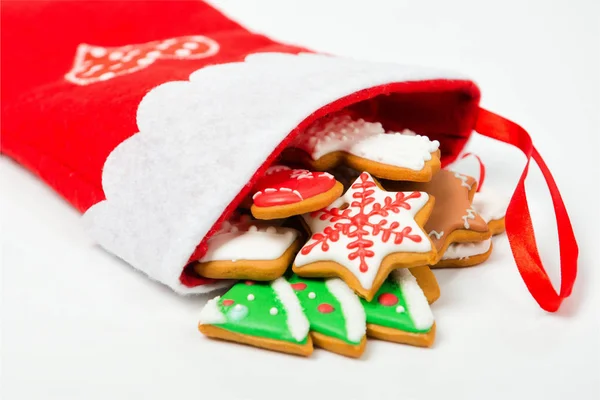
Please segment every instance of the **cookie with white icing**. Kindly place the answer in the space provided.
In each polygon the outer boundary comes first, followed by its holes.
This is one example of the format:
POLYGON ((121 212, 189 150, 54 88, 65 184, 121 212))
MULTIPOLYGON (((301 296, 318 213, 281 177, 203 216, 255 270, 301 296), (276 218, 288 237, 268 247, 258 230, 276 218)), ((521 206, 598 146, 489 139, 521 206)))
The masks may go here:
POLYGON ((253 188, 251 194, 252 201, 251 210, 253 216, 258 219, 268 220, 284 218, 317 210, 327 206, 341 195, 344 187, 330 174, 326 172, 314 172, 303 169, 294 169, 281 165, 274 165, 267 170, 264 176, 259 179, 253 188))
POLYGON ((367 336, 383 340, 423 347, 431 347, 434 341, 436 328, 433 315, 426 297, 415 278, 408 269, 393 270, 370 303, 362 299, 363 306, 365 310, 367 321, 367 336))
POLYGON ((338 277, 345 281, 358 295, 370 301, 393 269, 414 267, 433 263, 437 258, 437 252, 423 226, 427 221, 433 208, 434 199, 426 193, 417 191, 403 192, 388 192, 380 188, 371 175, 364 171, 342 197, 327 207, 309 214, 304 214, 302 218, 312 235, 297 255, 292 268, 295 273, 304 277, 338 277))
MULTIPOLYGON (((448 267, 468 267, 478 265, 484 262, 490 257, 493 247, 491 239, 478 242, 466 243, 454 243, 450 245, 440 260, 435 266, 435 268, 448 267)), ((491 234, 496 235, 503 233, 505 230, 504 218, 508 202, 507 198, 503 201, 502 197, 487 185, 484 189, 475 194, 472 205, 487 224, 491 234)))
POLYGON ((439 142, 409 131, 401 132, 386 132, 379 122, 367 122, 362 119, 356 119, 344 113, 330 116, 317 121, 303 132, 298 135, 282 156, 289 161, 303 163, 314 170, 325 171, 341 164, 347 165, 359 171, 365 171, 377 177, 386 179, 423 182, 429 181, 440 168, 439 142))
POLYGON ((488 185, 475 195, 473 201, 473 207, 487 223, 492 235, 497 235, 503 233, 505 230, 505 216, 509 201, 507 197, 495 192, 494 189, 488 185))
POLYGON ((438 258, 433 264, 437 263, 451 243, 477 242, 486 240, 492 236, 486 223, 473 207, 472 202, 477 186, 475 180, 471 177, 447 170, 442 170, 437 173, 430 182, 421 183, 386 181, 382 183, 388 190, 407 190, 424 191, 435 197, 436 201, 432 214, 425 225, 425 229, 428 233, 437 250, 438 258))
POLYGON ((313 347, 309 331, 310 326, 298 299, 289 283, 283 278, 279 278, 270 283, 250 281, 238 282, 225 294, 208 301, 200 314, 198 328, 205 335, 209 337, 297 355, 308 356, 312 353, 313 347))
POLYGON ((217 279, 249 279, 265 281, 277 279, 285 273, 302 244, 302 236, 297 230, 279 226, 274 222, 252 220, 249 216, 236 216, 224 223, 219 231, 209 239, 206 253, 194 266, 195 271, 202 276, 217 279))
POLYGON ((445 168, 449 170, 464 175, 473 177, 477 183, 477 192, 474 197, 473 202, 473 207, 487 223, 492 235, 502 234, 505 231, 504 218, 509 201, 508 197, 495 192, 494 188, 487 185, 483 188, 483 184, 485 177, 485 166, 479 156, 471 153, 466 153, 459 159, 445 168))
POLYGON ((462 243, 454 243, 449 246, 438 263, 433 268, 456 268, 469 267, 481 264, 487 260, 491 254, 493 246, 492 243, 492 238, 480 242, 462 243))
POLYGON ((360 357, 364 351, 366 343, 366 315, 359 298, 343 281, 337 278, 325 279, 316 279, 302 278, 294 274, 288 279, 296 294, 310 323, 310 335, 315 346, 332 352, 351 357, 360 357))

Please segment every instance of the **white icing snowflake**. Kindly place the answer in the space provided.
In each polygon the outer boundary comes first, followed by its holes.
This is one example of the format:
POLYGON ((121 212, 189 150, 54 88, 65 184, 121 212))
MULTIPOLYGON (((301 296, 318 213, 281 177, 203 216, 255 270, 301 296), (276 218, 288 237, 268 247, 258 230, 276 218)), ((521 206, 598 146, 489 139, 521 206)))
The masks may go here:
POLYGON ((423 192, 387 192, 380 189, 368 173, 363 172, 346 193, 332 204, 323 209, 303 216, 313 235, 297 256, 295 262, 295 270, 300 271, 302 266, 319 261, 333 261, 345 267, 354 274, 365 289, 370 289, 384 258, 390 254, 400 252, 409 252, 426 253, 432 250, 431 243, 427 235, 413 218, 429 200, 428 194, 423 192))

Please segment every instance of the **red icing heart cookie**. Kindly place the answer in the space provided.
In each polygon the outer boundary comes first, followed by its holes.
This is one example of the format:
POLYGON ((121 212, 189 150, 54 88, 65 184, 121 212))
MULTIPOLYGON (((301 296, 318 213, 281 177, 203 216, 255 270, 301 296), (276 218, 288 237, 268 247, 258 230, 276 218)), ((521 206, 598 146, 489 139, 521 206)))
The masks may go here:
POLYGON ((280 165, 276 165, 269 168, 265 174, 257 183, 253 189, 251 211, 254 217, 261 219, 279 219, 302 214, 320 209, 327 206, 341 195, 343 187, 331 174, 324 172, 313 172, 301 169, 293 169, 280 165))

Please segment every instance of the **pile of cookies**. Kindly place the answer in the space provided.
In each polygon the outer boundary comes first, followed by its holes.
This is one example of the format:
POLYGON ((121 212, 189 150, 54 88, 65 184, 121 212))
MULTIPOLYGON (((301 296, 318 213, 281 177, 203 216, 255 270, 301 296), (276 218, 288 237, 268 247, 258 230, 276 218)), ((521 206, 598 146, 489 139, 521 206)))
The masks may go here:
POLYGON ((441 169, 439 143, 410 131, 386 132, 380 123, 365 121, 346 112, 321 119, 302 132, 258 182, 238 212, 209 240, 207 254, 193 266, 204 277, 239 280, 229 291, 209 301, 201 312, 199 330, 207 336, 308 357, 315 347, 357 358, 364 352, 367 337, 424 347, 433 345, 436 327, 430 304, 439 298, 440 290, 431 268, 473 266, 486 261, 492 250, 491 236, 504 231, 504 208, 493 203, 482 192, 476 193, 483 175, 472 177, 460 172, 460 168, 441 169))

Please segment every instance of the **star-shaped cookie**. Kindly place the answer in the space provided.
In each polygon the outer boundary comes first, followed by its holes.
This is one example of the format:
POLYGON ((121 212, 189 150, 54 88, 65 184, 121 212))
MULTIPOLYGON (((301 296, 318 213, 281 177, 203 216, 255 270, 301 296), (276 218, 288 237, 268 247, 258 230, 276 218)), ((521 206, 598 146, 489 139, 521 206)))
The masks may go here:
POLYGON ((435 197, 436 201, 433 211, 425 226, 426 231, 430 237, 438 253, 438 262, 451 243, 478 242, 490 239, 491 233, 486 223, 471 205, 477 188, 475 180, 471 177, 447 170, 442 170, 435 175, 430 182, 422 183, 387 181, 381 183, 387 190, 405 190, 424 191, 435 197))
POLYGON ((359 171, 365 171, 379 178, 422 182, 430 180, 433 174, 440 169, 440 161, 439 142, 406 130, 402 132, 386 132, 380 122, 370 122, 354 118, 346 114, 337 114, 317 121, 303 132, 297 136, 288 149, 283 152, 282 157, 291 162, 301 162, 314 170, 325 171, 340 165, 347 165, 359 171))
POLYGON ((437 257, 437 252, 423 226, 426 222, 433 208, 434 199, 426 193, 417 191, 405 192, 388 192, 380 188, 377 183, 370 174, 363 172, 342 197, 323 209, 302 216, 312 236, 297 255, 292 270, 300 276, 311 277, 340 277, 360 296, 370 301, 393 269, 431 264, 437 257))

